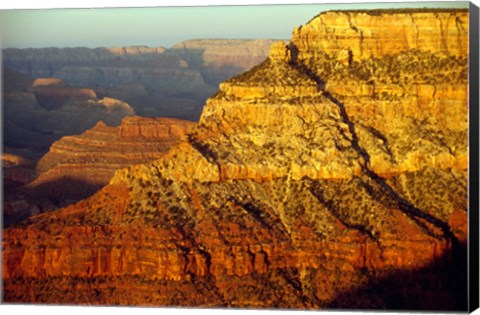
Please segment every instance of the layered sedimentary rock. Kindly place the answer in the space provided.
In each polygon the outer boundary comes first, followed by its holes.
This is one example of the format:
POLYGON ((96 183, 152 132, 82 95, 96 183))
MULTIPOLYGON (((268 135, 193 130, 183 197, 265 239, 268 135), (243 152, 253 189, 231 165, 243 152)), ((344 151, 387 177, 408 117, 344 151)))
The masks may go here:
POLYGON ((206 82, 216 87, 221 82, 233 76, 248 70, 259 63, 264 60, 268 53, 270 46, 275 41, 259 39, 254 40, 230 39, 199 39, 195 40, 190 40, 179 43, 173 46, 168 52, 178 54, 188 62, 190 67, 199 70, 206 82))
POLYGON ((314 17, 309 23, 294 30, 292 40, 305 58, 311 58, 318 52, 325 52, 330 55, 337 56, 346 51, 351 55, 350 59, 357 60, 368 59, 373 57, 377 58, 387 55, 394 55, 401 51, 412 50, 417 50, 421 52, 433 52, 453 56, 464 57, 468 47, 468 36, 464 36, 468 31, 468 14, 456 14, 449 10, 437 10, 432 19, 432 13, 429 9, 413 13, 409 10, 400 9, 380 13, 370 10, 351 12, 336 11, 314 17))
POLYGON ((109 182, 116 170, 132 165, 148 162, 162 157, 175 144, 193 128, 193 122, 169 118, 150 118, 131 116, 123 119, 119 127, 110 127, 101 121, 93 128, 80 135, 72 136, 65 136, 51 146, 49 151, 37 164, 36 169, 38 176, 33 182, 28 185, 28 190, 37 194, 53 197, 57 199, 78 200, 90 195, 109 182))
POLYGON ((468 12, 460 10, 436 11, 407 11, 328 12, 322 14, 295 32, 291 43, 275 43, 267 60, 249 71, 222 84, 217 94, 208 100, 199 123, 183 141, 158 160, 117 171, 110 184, 90 198, 62 210, 34 217, 20 226, 6 230, 4 236, 4 275, 6 301, 104 303, 135 305, 172 305, 305 308, 342 307, 422 309, 465 309, 466 279, 463 246, 467 239, 467 88, 468 52, 464 42, 468 32, 468 12), (418 42, 433 43, 438 33, 447 37, 448 49, 433 44, 426 49, 404 44, 401 29, 391 23, 397 16, 419 22, 418 42), (379 41, 401 41, 393 52, 381 47, 367 58, 349 45, 369 35, 386 36, 379 41), (443 32, 446 13, 459 25, 458 32, 443 32), (336 20, 327 33, 321 21, 336 20), (385 32, 391 26, 397 37, 385 32))
POLYGON ((267 56, 271 40, 224 40, 210 39, 208 40, 193 40, 180 43, 167 50, 161 47, 148 47, 138 46, 115 48, 50 48, 28 49, 4 49, 3 54, 3 66, 20 72, 34 78, 56 77, 62 79, 70 86, 92 88, 104 96, 121 99, 133 106, 138 114, 148 116, 166 116, 197 120, 206 98, 213 94, 220 82, 249 69, 261 61, 267 56))
POLYGON ((16 69, 27 74, 33 78, 54 76, 54 73, 66 65, 90 65, 95 66, 101 63, 106 63, 111 62, 116 59, 125 62, 130 62, 153 61, 166 50, 161 47, 132 46, 130 47, 123 47, 101 48, 92 49, 84 47, 70 48, 36 48, 20 49, 10 48, 4 50, 4 66, 12 69, 16 69), (24 61, 30 61, 28 64, 24 61))
POLYGON ((49 152, 36 163, 12 154, 2 154, 4 181, 4 222, 7 227, 33 215, 66 206, 91 195, 109 182, 116 170, 132 165, 143 163, 160 158, 189 131, 194 127, 193 122, 169 118, 149 118, 132 116, 124 118, 120 126, 110 127, 101 121, 93 128, 80 135, 66 136, 55 142, 50 148, 49 152))
MULTIPOLYGON (((3 198, 4 222, 6 226, 19 221, 35 214, 68 205, 75 199, 71 194, 61 195, 50 194, 47 189, 34 190, 24 187, 36 178, 35 167, 36 162, 48 151, 51 144, 65 135, 81 133, 92 127, 99 121, 103 120, 112 125, 118 125, 123 118, 134 113, 133 109, 126 102, 108 97, 98 98, 95 92, 91 89, 69 87, 64 81, 57 78, 41 78, 33 81, 26 76, 13 71, 4 69, 4 79, 2 107, 3 111, 3 122, 4 150, 16 154, 28 156, 30 160, 27 164, 19 160, 19 165, 3 164, 4 184, 3 198)), ((78 191, 77 197, 86 196, 86 192, 93 193, 98 186, 97 180, 94 185, 89 185, 82 182, 75 182, 74 187, 66 188, 67 191, 78 191), (88 189, 83 188, 88 185, 88 189)), ((63 187, 68 183, 56 184, 63 187)))

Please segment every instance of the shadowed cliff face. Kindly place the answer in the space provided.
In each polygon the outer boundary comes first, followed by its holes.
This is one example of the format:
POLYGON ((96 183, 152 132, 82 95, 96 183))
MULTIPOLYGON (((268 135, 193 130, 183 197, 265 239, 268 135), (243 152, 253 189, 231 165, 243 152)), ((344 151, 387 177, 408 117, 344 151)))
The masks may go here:
POLYGON ((165 156, 155 161, 117 171, 110 184, 88 199, 61 210, 36 216, 4 233, 4 270, 6 301, 136 305, 174 305, 288 308, 346 308, 353 307, 437 310, 466 310, 464 264, 466 259, 463 247, 467 240, 467 47, 463 44, 468 32, 467 11, 447 11, 371 12, 323 13, 295 32, 291 42, 273 44, 269 57, 250 71, 221 83, 219 92, 207 101, 199 123, 181 143, 171 148, 165 156), (396 18, 417 21, 418 42, 404 41, 411 35, 406 28, 391 27, 396 37, 385 31, 396 18), (383 44, 366 52, 369 35, 383 44), (446 37, 449 46, 435 44, 439 34, 446 37), (450 31, 451 19, 457 23, 450 31))
POLYGON ((256 40, 220 39, 202 39, 200 40, 190 40, 175 45, 167 52, 179 55, 187 61, 190 67, 199 71, 206 82, 216 88, 220 82, 245 71, 262 62, 268 54, 269 49, 274 40, 256 40))
POLYGON ((101 120, 110 125, 118 125, 124 117, 133 115, 135 113, 131 106, 125 102, 120 100, 106 97, 100 97, 90 88, 77 88, 69 86, 62 80, 55 78, 44 78, 33 80, 16 71, 3 69, 3 93, 4 145, 19 148, 25 148, 45 153, 54 141, 65 135, 81 133, 92 127, 101 120))
POLYGON ((124 118, 119 127, 110 127, 101 121, 93 128, 80 135, 63 137, 51 146, 49 152, 40 159, 36 164, 24 161, 13 155, 4 154, 3 159, 11 163, 4 163, 4 181, 6 189, 4 196, 4 207, 8 210, 4 212, 5 225, 8 226, 32 215, 66 206, 90 196, 110 181, 116 170, 132 165, 143 163, 160 158, 188 132, 194 127, 193 122, 169 118, 147 118, 134 116, 124 118))

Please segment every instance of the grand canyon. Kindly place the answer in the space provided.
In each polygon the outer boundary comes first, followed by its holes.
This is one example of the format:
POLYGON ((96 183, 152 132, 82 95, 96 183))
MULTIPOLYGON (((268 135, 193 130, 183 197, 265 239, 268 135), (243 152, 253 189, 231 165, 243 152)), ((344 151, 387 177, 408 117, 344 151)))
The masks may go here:
POLYGON ((150 47, 9 49, 3 51, 4 153, 4 223, 2 253, 4 301, 9 303, 307 309, 467 310, 468 178, 468 83, 469 11, 461 9, 389 9, 322 12, 292 32, 291 40, 189 40, 167 49, 150 47))
POLYGON ((154 48, 139 46, 116 48, 68 48, 4 49, 3 54, 3 102, 4 144, 3 165, 5 189, 4 194, 4 222, 6 226, 36 214, 65 206, 89 196, 107 183, 116 169, 158 158, 197 121, 207 97, 213 94, 219 83, 252 67, 267 57, 272 40, 246 40, 200 39, 181 42, 168 49, 161 47, 154 48), (169 119, 152 120, 151 117, 169 117, 169 119), (134 128, 142 128, 144 134, 134 128))

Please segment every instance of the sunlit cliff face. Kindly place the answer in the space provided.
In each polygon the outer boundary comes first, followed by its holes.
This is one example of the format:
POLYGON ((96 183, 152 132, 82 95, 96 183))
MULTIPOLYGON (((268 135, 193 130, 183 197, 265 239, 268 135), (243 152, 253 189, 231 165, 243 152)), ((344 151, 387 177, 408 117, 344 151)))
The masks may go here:
POLYGON ((267 59, 249 71, 222 83, 218 92, 206 102, 199 124, 163 157, 151 163, 136 165, 116 172, 109 185, 90 198, 61 210, 37 216, 19 226, 4 231, 5 301, 102 304, 309 308, 348 307, 420 309, 463 309, 466 286, 462 283, 467 211, 467 57, 468 11, 454 10, 430 11, 325 12, 294 32, 291 43, 276 43, 267 59), (391 21, 409 22, 408 27, 391 21))

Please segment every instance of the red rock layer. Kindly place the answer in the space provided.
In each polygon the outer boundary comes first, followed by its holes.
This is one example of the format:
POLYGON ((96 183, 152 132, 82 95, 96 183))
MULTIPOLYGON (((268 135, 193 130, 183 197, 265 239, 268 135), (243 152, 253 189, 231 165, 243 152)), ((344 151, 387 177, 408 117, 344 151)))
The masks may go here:
MULTIPOLYGON (((275 44, 269 58, 249 71, 222 84, 218 93, 207 102, 199 124, 165 155, 157 160, 118 171, 106 187, 90 198, 58 211, 33 217, 22 225, 5 231, 3 267, 7 301, 103 303, 143 305, 188 305, 199 306, 313 308, 348 307, 444 310, 465 310, 466 304, 465 245, 467 241, 467 123, 466 98, 468 61, 457 52, 466 52, 463 42, 467 33, 457 27, 445 33, 444 22, 456 20, 461 26, 468 13, 462 10, 440 11, 391 11, 324 13, 294 33, 292 44, 275 44), (392 24, 391 30, 406 36, 395 36, 379 30, 406 16, 414 21, 422 21, 418 33, 430 49, 403 43, 411 32, 392 24), (383 36, 379 43, 400 41, 397 46, 407 51, 390 51, 383 45, 371 50, 375 55, 370 58, 348 45, 371 35, 383 36), (340 16, 334 30, 325 29, 321 21, 340 16), (434 44, 439 34, 450 40, 447 48, 434 44), (341 88, 342 78, 357 85, 357 89, 341 88), (335 50, 320 51, 330 45, 349 50, 346 55, 335 50), (443 125, 442 109, 448 110, 450 123, 443 125)), ((133 125, 125 135, 159 135, 147 125, 133 125)), ((64 155, 67 150, 58 145, 55 150, 64 155)))
POLYGON ((109 182, 116 170, 132 165, 143 163, 160 158, 194 126, 194 122, 169 118, 147 118, 135 116, 123 118, 121 125, 117 127, 110 127, 100 122, 93 128, 78 136, 67 136, 54 143, 47 154, 37 164, 38 177, 27 187, 37 194, 47 195, 60 199, 81 199, 97 190, 109 182))

